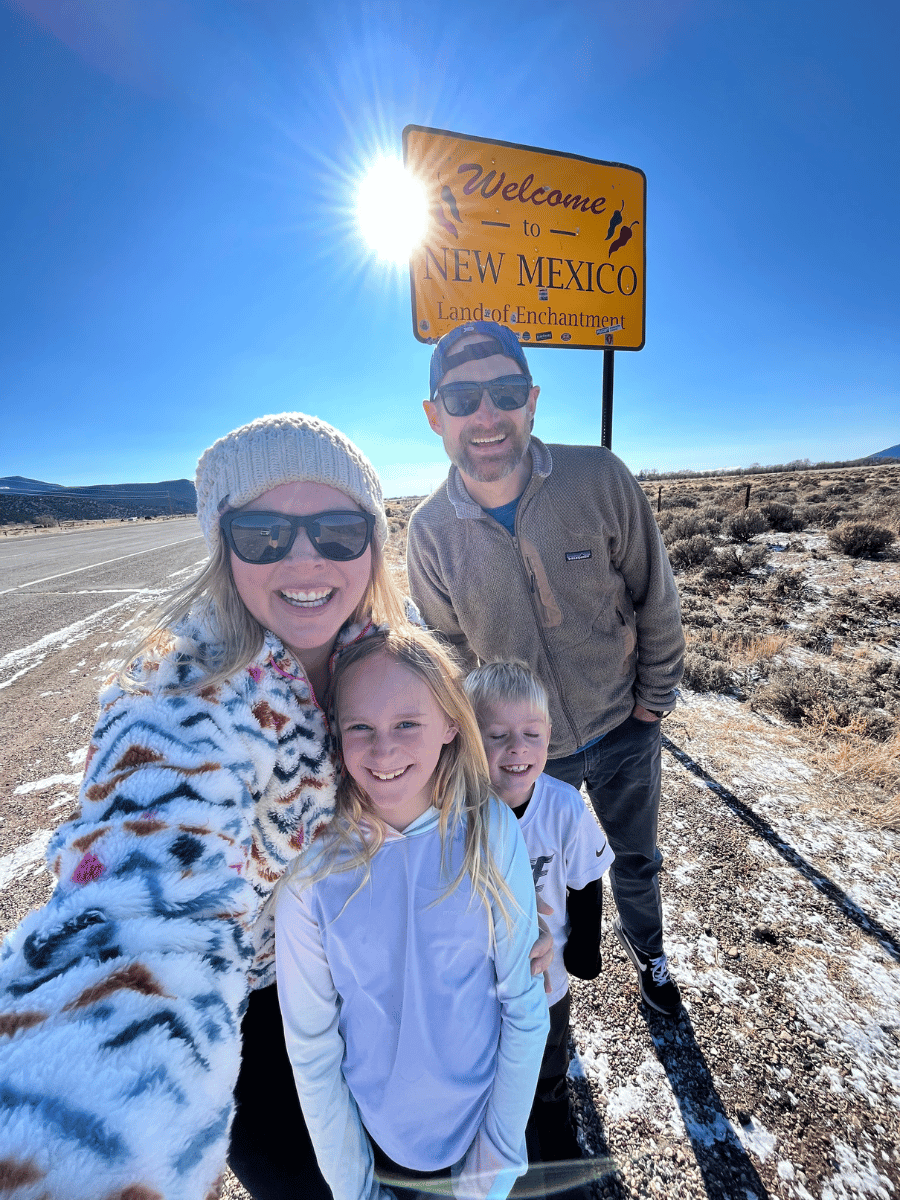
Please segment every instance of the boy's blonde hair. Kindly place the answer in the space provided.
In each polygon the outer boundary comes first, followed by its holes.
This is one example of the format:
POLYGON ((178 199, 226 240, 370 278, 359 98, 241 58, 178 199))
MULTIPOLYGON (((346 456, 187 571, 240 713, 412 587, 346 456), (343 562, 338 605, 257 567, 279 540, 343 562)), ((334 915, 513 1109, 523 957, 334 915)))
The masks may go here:
MULTIPOLYGON (((447 895, 454 891, 468 874, 475 894, 484 902, 490 916, 492 903, 497 905, 509 927, 511 918, 508 906, 519 909, 491 854, 488 836, 488 801, 491 791, 483 745, 475 716, 464 692, 461 670, 448 650, 430 634, 411 624, 400 629, 380 632, 364 638, 341 650, 335 661, 331 692, 331 724, 340 753, 339 714, 342 682, 351 666, 386 656, 425 682, 446 719, 458 728, 455 737, 442 747, 434 774, 431 801, 439 813, 443 868, 447 878, 447 895), (449 850, 453 834, 461 827, 466 828, 463 861, 456 876, 450 879, 449 850)), ((337 791, 335 819, 325 832, 334 838, 312 880, 334 872, 366 867, 360 887, 369 879, 371 860, 384 841, 386 829, 367 794, 344 769, 337 791)))
POLYGON ((498 703, 517 702, 528 703, 549 722, 549 701, 546 689, 528 665, 520 660, 498 661, 483 664, 469 673, 464 683, 464 689, 476 713, 480 716, 485 706, 498 703))

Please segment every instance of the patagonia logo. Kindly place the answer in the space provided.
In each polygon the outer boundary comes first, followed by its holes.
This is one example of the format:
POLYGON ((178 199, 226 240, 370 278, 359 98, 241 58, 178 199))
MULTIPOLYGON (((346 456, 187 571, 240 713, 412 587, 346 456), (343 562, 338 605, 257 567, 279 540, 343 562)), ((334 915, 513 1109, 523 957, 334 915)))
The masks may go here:
POLYGON ((574 561, 586 559, 590 559, 593 553, 589 550, 581 550, 579 551, 566 552, 565 557, 567 561, 574 561))

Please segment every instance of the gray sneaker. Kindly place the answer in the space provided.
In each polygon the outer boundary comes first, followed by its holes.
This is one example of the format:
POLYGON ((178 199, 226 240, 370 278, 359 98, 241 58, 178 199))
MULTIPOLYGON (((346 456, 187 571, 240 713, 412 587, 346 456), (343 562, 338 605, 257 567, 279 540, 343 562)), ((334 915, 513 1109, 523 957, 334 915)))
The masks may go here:
POLYGON ((634 947, 623 930, 620 920, 616 918, 613 924, 613 931, 638 972, 640 990, 642 998, 650 1007, 667 1016, 677 1016, 681 1008, 681 996, 678 988, 669 973, 666 954, 655 957, 645 956, 634 947))

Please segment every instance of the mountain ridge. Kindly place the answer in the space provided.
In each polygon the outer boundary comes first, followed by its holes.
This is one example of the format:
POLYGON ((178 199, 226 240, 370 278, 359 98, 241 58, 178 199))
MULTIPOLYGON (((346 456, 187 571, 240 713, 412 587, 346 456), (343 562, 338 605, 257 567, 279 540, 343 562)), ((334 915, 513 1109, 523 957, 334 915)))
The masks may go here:
POLYGON ((83 520, 148 518, 165 515, 184 515, 196 512, 196 493, 193 483, 186 479, 146 483, 101 484, 68 488, 55 484, 20 476, 0 477, 0 524, 25 523, 50 524, 64 520, 83 520))

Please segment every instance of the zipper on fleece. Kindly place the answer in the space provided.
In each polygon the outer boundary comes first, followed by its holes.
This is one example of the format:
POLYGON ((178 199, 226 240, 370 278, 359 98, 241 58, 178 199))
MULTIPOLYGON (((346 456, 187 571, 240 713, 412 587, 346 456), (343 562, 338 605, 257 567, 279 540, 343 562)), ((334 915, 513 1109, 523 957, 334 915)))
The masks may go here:
POLYGON ((529 585, 531 607, 536 630, 551 674, 560 705, 570 729, 570 733, 578 748, 579 738, 577 728, 565 699, 558 672, 551 656, 535 601, 536 588, 534 572, 531 564, 522 552, 518 536, 521 514, 524 506, 520 503, 515 516, 515 525, 516 533, 511 536, 524 575, 529 585))

